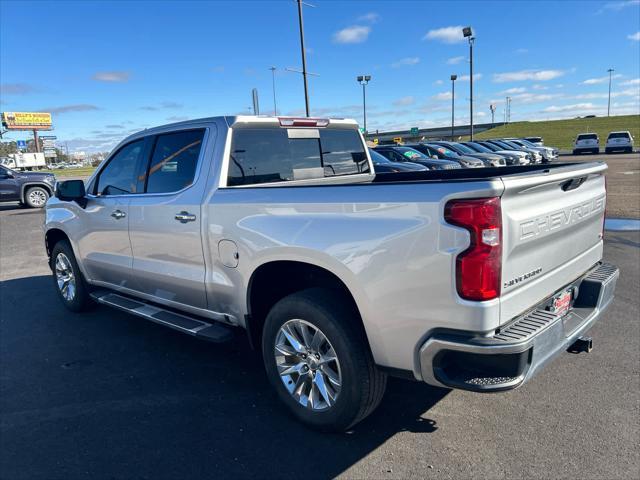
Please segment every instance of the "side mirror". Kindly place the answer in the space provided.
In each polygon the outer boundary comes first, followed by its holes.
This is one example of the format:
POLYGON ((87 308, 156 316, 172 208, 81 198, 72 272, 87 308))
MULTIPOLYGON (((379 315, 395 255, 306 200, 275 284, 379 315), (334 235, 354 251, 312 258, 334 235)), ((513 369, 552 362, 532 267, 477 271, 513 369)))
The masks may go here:
POLYGON ((84 182, 81 180, 66 180, 68 181, 57 182, 55 194, 56 198, 65 201, 76 201, 83 209, 86 205, 86 194, 84 182))

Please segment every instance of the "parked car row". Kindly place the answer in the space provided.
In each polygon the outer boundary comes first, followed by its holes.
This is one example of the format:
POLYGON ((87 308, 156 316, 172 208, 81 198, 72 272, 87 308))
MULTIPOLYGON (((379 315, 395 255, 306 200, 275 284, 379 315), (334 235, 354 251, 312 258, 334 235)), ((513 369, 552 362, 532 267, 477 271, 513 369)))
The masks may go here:
POLYGON ((542 137, 531 137, 536 143, 523 138, 495 139, 458 142, 446 141, 433 141, 407 144, 403 145, 384 145, 376 146, 372 151, 372 157, 375 168, 378 172, 401 171, 415 171, 416 165, 421 166, 423 170, 437 170, 459 168, 473 168, 515 166, 549 162, 557 158, 558 150, 553 148, 542 145, 542 137), (400 165, 407 166, 407 169, 402 169, 400 165))
MULTIPOLYGON (((605 145, 605 153, 621 152, 630 153, 634 151, 634 139, 629 131, 618 131, 609 133, 605 145)), ((585 153, 599 154, 600 150, 600 141, 597 133, 579 133, 574 143, 573 152, 574 155, 585 153)))

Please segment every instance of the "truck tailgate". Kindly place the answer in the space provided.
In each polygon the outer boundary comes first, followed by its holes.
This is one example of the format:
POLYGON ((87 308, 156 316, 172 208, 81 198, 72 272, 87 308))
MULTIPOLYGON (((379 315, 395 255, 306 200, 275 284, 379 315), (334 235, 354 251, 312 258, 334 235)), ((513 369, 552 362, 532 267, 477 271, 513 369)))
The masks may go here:
POLYGON ((603 247, 602 234, 606 197, 604 173, 607 167, 603 162, 571 165, 539 173, 508 176, 502 178, 505 188, 501 201, 503 224, 502 282, 500 324, 504 324, 551 295, 581 275, 601 259, 603 247))

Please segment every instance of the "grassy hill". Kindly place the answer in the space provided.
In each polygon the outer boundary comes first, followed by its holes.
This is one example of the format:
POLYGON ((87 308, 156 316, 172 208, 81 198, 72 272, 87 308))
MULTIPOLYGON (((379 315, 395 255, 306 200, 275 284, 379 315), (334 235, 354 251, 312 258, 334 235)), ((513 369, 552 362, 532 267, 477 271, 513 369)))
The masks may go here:
POLYGON ((478 139, 509 137, 541 136, 544 140, 545 145, 559 148, 563 150, 571 150, 577 133, 595 133, 599 134, 601 149, 604 147, 608 133, 612 131, 629 130, 634 138, 636 147, 640 145, 640 115, 627 115, 621 116, 586 118, 563 120, 528 122, 516 122, 494 128, 474 135, 478 139))

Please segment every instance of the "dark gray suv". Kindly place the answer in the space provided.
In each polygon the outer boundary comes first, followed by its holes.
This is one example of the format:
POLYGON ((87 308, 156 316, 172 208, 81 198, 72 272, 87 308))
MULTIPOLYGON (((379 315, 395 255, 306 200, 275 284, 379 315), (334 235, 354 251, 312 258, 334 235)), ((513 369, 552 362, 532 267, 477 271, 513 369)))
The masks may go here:
POLYGON ((24 205, 33 208, 40 208, 44 207, 48 199, 53 193, 56 180, 54 175, 49 173, 23 172, 18 172, 10 169, 4 166, 0 166, 0 202, 11 201, 17 201, 24 205))

